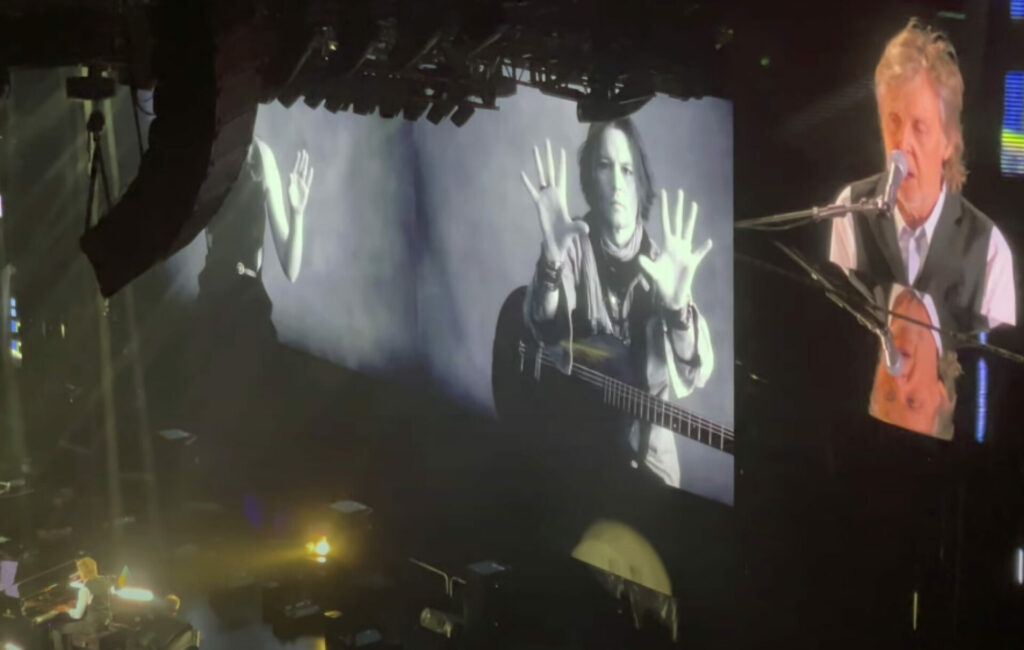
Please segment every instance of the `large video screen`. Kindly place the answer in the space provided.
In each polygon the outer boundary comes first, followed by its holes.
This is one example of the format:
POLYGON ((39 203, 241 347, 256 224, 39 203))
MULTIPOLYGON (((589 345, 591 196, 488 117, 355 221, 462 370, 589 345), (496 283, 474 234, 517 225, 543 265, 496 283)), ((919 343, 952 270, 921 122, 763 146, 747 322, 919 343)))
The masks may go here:
POLYGON ((732 104, 715 98, 685 102, 658 96, 630 117, 604 123, 580 124, 574 103, 523 88, 492 111, 479 111, 463 126, 386 119, 276 104, 261 107, 250 157, 232 193, 205 233, 171 261, 180 291, 212 316, 203 328, 240 332, 223 314, 226 302, 243 302, 247 335, 299 348, 335 364, 395 380, 410 376, 409 369, 466 409, 519 423, 523 435, 534 435, 551 413, 563 426, 561 435, 588 446, 594 422, 605 423, 622 467, 634 467, 652 480, 730 505, 733 499, 732 104), (521 417, 533 409, 536 417, 528 426, 521 417))
MULTIPOLYGON (((1016 286, 1012 251, 996 222, 963 196, 967 179, 959 101, 963 82, 951 40, 913 19, 886 44, 875 70, 874 84, 881 150, 886 154, 882 173, 845 185, 835 201, 851 211, 831 221, 828 259, 845 272, 855 315, 879 336, 878 359, 869 400, 870 415, 913 432, 950 440, 953 436, 953 412, 956 402, 956 378, 962 374, 954 344, 996 328, 1016 325, 1016 286), (945 98, 957 96, 956 113, 945 98)), ((1006 103, 1002 133, 1002 171, 1009 176, 1020 170, 1016 153, 1021 125, 1020 74, 1011 72, 1006 78, 1006 103)))

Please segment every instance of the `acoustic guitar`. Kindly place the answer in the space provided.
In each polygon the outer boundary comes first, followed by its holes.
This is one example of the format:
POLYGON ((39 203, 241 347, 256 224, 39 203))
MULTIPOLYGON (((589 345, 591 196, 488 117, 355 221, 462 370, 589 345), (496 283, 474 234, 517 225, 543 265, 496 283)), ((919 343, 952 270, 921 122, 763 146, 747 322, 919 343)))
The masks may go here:
POLYGON ((527 291, 525 286, 513 291, 503 305, 499 315, 492 354, 492 389, 499 418, 512 421, 537 421, 558 413, 562 404, 570 404, 580 412, 579 389, 584 389, 583 403, 599 404, 622 416, 659 426, 728 454, 734 454, 734 433, 731 429, 691 413, 671 402, 655 396, 640 388, 630 358, 629 350, 619 339, 606 335, 586 337, 573 342, 573 364, 568 376, 559 369, 556 359, 561 351, 535 341, 523 318, 523 306, 527 291))

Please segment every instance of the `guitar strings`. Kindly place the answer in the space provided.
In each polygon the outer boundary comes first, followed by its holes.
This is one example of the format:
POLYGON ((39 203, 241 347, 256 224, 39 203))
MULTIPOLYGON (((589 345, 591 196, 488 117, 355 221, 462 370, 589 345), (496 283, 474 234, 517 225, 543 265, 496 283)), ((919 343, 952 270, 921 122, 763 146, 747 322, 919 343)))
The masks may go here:
MULTIPOLYGON (((674 414, 680 421, 685 420, 691 424, 695 421, 699 425, 705 426, 711 434, 720 436, 723 440, 723 446, 725 440, 734 441, 734 432, 719 424, 683 410, 673 404, 650 395, 626 383, 590 369, 582 365, 574 364, 574 369, 581 378, 598 387, 629 399, 638 406, 645 408, 651 408, 656 412, 674 414)), ((557 368, 557 364, 546 350, 542 355, 542 363, 557 368)))
POLYGON ((697 423, 715 431, 726 437, 733 438, 733 433, 721 425, 686 411, 666 401, 651 395, 629 384, 607 376, 583 366, 578 366, 581 375, 586 375, 588 380, 595 385, 608 388, 619 395, 639 404, 643 408, 652 408, 656 411, 667 412, 676 415, 679 419, 697 423))

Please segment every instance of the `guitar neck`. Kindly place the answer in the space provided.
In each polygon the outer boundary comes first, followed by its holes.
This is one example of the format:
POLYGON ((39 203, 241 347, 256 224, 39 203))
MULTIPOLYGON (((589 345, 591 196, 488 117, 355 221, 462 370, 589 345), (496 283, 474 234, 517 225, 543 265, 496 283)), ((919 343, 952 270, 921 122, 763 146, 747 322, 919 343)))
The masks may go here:
MULTIPOLYGON (((601 390, 603 402, 608 406, 647 423, 661 427, 726 453, 734 454, 734 432, 725 427, 695 415, 665 400, 617 379, 574 362, 571 375, 601 390)), ((548 352, 543 351, 542 356, 544 365, 557 366, 548 352)))

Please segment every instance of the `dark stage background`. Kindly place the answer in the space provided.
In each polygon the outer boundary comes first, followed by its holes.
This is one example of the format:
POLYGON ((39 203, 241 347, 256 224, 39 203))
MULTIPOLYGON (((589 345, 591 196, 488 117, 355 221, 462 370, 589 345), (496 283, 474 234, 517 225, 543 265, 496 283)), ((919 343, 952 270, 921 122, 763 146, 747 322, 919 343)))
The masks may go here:
MULTIPOLYGON (((196 377, 163 372, 183 354, 180 343, 197 333, 187 305, 197 289, 170 267, 155 269, 135 284, 153 429, 194 426, 177 418, 182 411, 202 423, 199 458, 185 496, 207 495, 237 507, 246 494, 258 492, 272 510, 292 500, 354 498, 370 503, 404 551, 456 567, 485 556, 509 561, 531 576, 552 557, 564 557, 595 518, 625 520, 650 540, 666 564, 681 605, 683 643, 698 647, 1012 647, 1019 645, 1024 594, 1013 579, 1015 548, 1024 545, 1024 465, 1019 432, 1021 368, 989 357, 984 441, 976 440, 978 352, 965 352, 953 444, 922 439, 873 420, 865 412, 876 339, 821 295, 764 265, 795 271, 761 233, 735 236, 735 420, 738 442, 734 509, 686 493, 623 480, 585 487, 559 471, 559 459, 536 453, 489 416, 479 342, 456 370, 441 363, 445 355, 418 357, 423 329, 415 326, 419 297, 404 280, 417 264, 411 243, 424 234, 405 221, 413 205, 408 157, 380 157, 395 142, 471 139, 487 118, 478 114, 464 128, 432 127, 308 111, 311 122, 347 131, 352 155, 312 158, 320 188, 336 178, 361 185, 360 197, 336 188, 343 214, 320 225, 338 228, 339 252, 311 237, 303 280, 318 284, 316 294, 289 293, 271 250, 264 257, 265 279, 277 310, 293 315, 288 326, 275 319, 279 340, 256 360, 243 354, 234 374, 216 376, 224 398, 212 404, 196 377), (353 269, 341 283, 330 281, 336 259, 353 269), (373 263, 383 250, 399 252, 390 266, 373 263)), ((872 71, 885 42, 914 14, 949 32, 958 50, 967 87, 964 112, 969 178, 964 194, 1001 227, 1018 261, 1024 246, 1024 186, 997 177, 1003 72, 1014 63, 1003 23, 1006 1, 961 0, 944 3, 760 4, 726 10, 735 34, 722 56, 725 95, 733 103, 734 213, 737 220, 824 204, 847 182, 879 171, 884 163, 872 90, 872 71)), ((50 160, 80 144, 82 112, 54 99, 20 124, 4 205, 8 249, 19 271, 26 358, 21 377, 24 417, 36 458, 62 468, 75 464, 52 453, 58 442, 95 440, 100 399, 94 379, 97 352, 90 272, 75 248, 81 220, 77 209, 59 210, 55 197, 80 204, 50 160)), ((23 113, 61 89, 60 75, 33 82, 26 73, 16 78, 23 113)), ((552 616, 573 595, 567 584, 538 577, 535 606, 552 616)), ((781 239, 824 261, 828 233, 823 227, 792 232, 781 239)), ((131 374, 123 362, 117 385, 119 423, 133 427, 131 374)), ((116 360, 124 354, 124 296, 111 300, 116 360)), ((132 168, 132 125, 121 119, 118 129, 125 178, 132 168)), ((993 333, 990 343, 1024 351, 1019 329, 993 333)), ((512 155, 509 170, 531 167, 527 142, 512 155)), ((296 145, 331 150, 331 140, 305 135, 296 145)), ((455 143, 434 164, 462 160, 455 143)), ((83 480, 83 488, 102 505, 102 488, 83 480)), ((186 257, 194 275, 203 262, 193 249, 186 257)), ((426 283, 445 277, 444 271, 427 265, 426 283)), ((446 251, 444 233, 430 232, 432 244, 446 251)), ((287 173, 293 153, 279 153, 278 164, 287 173)), ((441 323, 428 320, 427 331, 449 335, 441 323)), ((271 105, 267 113, 284 120, 285 109, 271 105)), ((507 100, 510 113, 527 93, 507 100)), ((504 176, 511 193, 518 179, 504 176)))

